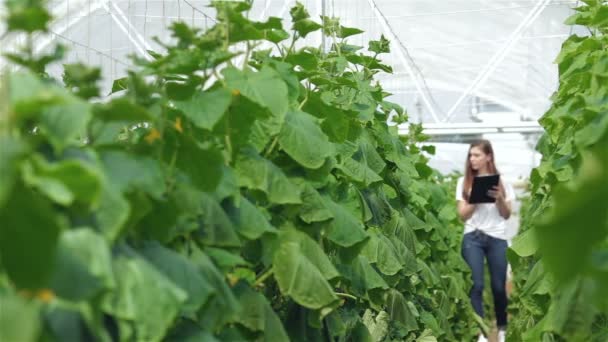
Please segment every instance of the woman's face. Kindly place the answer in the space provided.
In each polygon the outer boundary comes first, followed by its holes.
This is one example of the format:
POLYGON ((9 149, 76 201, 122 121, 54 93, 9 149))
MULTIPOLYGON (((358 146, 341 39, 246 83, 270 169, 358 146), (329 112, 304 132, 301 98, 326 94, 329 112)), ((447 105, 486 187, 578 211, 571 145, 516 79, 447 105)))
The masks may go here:
POLYGON ((491 160, 491 155, 485 154, 480 147, 475 146, 470 149, 469 154, 469 159, 472 170, 479 171, 486 168, 488 164, 491 160))

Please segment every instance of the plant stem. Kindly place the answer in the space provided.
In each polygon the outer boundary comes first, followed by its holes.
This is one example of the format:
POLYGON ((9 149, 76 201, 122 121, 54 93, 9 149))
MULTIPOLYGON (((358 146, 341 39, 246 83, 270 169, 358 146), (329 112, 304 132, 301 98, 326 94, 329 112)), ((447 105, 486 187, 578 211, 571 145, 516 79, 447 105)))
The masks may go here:
POLYGON ((274 273, 274 271, 273 267, 271 267, 263 273, 256 280, 254 284, 254 287, 260 286, 264 281, 274 273))
POLYGON ((270 154, 274 149, 278 141, 278 134, 274 139, 272 143, 264 155, 264 157, 268 157, 270 154))
POLYGON ((345 293, 335 292, 336 295, 340 297, 349 298, 355 300, 359 299, 358 298, 350 294, 345 293))

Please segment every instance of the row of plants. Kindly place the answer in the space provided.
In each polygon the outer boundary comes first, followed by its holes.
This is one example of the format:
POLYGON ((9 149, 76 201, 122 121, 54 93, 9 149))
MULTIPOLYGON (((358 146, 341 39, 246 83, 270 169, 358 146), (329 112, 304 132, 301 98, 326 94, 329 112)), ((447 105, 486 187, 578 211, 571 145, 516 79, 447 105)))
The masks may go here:
POLYGON ((0 174, 0 341, 224 341, 239 340, 306 341, 426 341, 471 339, 477 330, 465 291, 470 287, 467 271, 459 253, 460 232, 453 201, 422 154, 434 149, 424 145, 420 127, 412 124, 409 137, 400 137, 388 121, 407 122, 407 116, 374 79, 376 73, 393 71, 377 57, 390 51, 388 40, 370 41, 368 49, 348 44, 346 38, 363 31, 342 26, 336 18, 323 17, 317 24, 300 3, 291 9, 292 29, 287 33, 278 17, 260 23, 246 18, 251 2, 213 2, 218 23, 205 32, 180 22, 172 23, 173 42, 161 42, 164 52, 150 52, 153 61, 134 58, 136 68, 115 82, 109 99, 100 93, 100 69, 79 64, 66 64, 62 82, 43 73, 48 64, 62 60, 62 46, 45 55, 34 55, 31 36, 45 32, 51 21, 42 0, 7 1, 9 34, 26 34, 28 43, 21 52, 6 56, 23 70, 4 75, 1 89, 0 174), (333 42, 330 51, 303 45, 304 38, 317 30, 333 42))
POLYGON ((559 71, 559 88, 552 97, 553 105, 539 121, 546 131, 536 147, 543 156, 540 166, 532 170, 530 196, 522 210, 522 230, 508 253, 515 277, 515 290, 511 306, 512 319, 509 330, 509 339, 515 341, 608 341, 608 181, 608 69, 608 2, 604 0, 583 0, 573 16, 566 20, 567 24, 587 27, 589 34, 584 36, 572 35, 564 43, 556 61, 559 71))

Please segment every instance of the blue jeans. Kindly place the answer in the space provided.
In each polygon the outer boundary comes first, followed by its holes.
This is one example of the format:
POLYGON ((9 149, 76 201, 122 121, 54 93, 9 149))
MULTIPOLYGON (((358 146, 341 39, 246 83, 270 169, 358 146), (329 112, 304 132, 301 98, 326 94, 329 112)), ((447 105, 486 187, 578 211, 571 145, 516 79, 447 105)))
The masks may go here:
POLYGON ((462 245, 462 255, 465 260, 471 269, 472 273, 473 286, 470 292, 470 297, 472 305, 476 313, 482 317, 484 316, 483 307, 484 271, 484 255, 487 260, 490 273, 491 285, 491 289, 493 294, 496 317, 498 327, 506 327, 507 323, 507 306, 506 281, 507 267, 506 250, 508 246, 507 241, 489 236, 478 230, 464 235, 462 245))

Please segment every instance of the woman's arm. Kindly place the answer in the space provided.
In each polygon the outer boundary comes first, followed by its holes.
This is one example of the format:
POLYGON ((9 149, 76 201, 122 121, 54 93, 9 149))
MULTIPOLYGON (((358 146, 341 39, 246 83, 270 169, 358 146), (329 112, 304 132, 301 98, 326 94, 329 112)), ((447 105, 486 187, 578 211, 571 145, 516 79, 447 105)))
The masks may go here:
POLYGON ((476 207, 476 205, 474 204, 470 204, 466 201, 462 200, 459 200, 457 205, 460 218, 464 221, 468 220, 472 215, 476 207))
POLYGON ((488 192, 488 195, 496 199, 496 205, 498 209, 499 213, 504 219, 508 219, 511 214, 511 202, 505 199, 505 195, 497 185, 493 189, 488 192))

